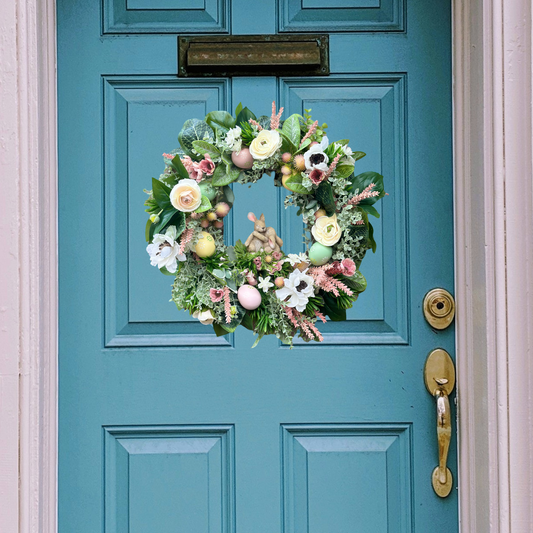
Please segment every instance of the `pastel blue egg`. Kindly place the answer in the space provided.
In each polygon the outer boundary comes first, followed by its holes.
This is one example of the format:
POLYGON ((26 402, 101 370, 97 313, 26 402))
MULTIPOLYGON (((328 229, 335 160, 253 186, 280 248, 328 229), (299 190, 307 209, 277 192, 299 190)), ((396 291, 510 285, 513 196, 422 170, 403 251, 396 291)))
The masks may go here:
POLYGON ((331 259, 333 251, 332 247, 325 246, 317 242, 315 242, 311 247, 309 251, 309 257, 310 261, 314 266, 318 266, 323 265, 331 259))
POLYGON ((199 184, 199 186, 203 196, 205 196, 211 201, 217 196, 218 188, 214 187, 211 182, 212 181, 204 181, 199 184))

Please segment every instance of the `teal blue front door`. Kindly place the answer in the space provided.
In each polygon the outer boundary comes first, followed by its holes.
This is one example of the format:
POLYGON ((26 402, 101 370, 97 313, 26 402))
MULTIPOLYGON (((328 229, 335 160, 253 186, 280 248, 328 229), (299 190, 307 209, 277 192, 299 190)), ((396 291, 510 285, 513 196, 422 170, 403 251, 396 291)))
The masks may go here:
MULTIPOLYGON (((421 304, 427 291, 438 286, 453 291, 452 155, 451 142, 450 3, 413 0, 58 0, 60 298, 59 487, 59 533, 457 533, 457 476, 455 430, 448 462, 456 483, 448 499, 435 496, 430 476, 438 462, 435 403, 424 387, 423 368, 428 353, 439 346, 454 354, 454 327, 438 332, 425 323, 421 304), (275 337, 266 337, 252 351, 253 335, 242 328, 229 337, 216 337, 211 330, 169 303, 171 279, 150 266, 144 235, 143 189, 163 169, 162 153, 177 147, 177 136, 184 120, 218 109, 233 111, 240 101, 260 114, 269 112, 272 100, 285 107, 285 116, 311 108, 314 118, 327 121, 332 139, 349 138, 351 147, 369 154, 356 164, 359 172, 374 170, 384 175, 388 196, 380 202, 381 219, 375 224, 376 254, 369 253, 360 267, 369 284, 350 313, 348 321, 323 325, 324 343, 284 347, 275 337), (322 77, 177 78, 177 34, 269 34, 294 32, 330 34, 330 75, 322 77)), ((245 240, 251 230, 247 212, 263 213, 285 241, 284 250, 301 251, 301 218, 283 208, 283 195, 267 175, 252 188, 235 186, 236 204, 226 223, 227 241, 245 240)))

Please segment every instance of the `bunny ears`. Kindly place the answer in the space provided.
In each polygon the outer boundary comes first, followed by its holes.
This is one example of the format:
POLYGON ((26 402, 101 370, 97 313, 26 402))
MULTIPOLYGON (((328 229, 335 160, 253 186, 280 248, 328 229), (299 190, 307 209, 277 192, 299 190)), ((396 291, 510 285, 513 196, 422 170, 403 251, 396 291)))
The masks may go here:
MULTIPOLYGON (((257 221, 257 218, 253 212, 249 212, 247 216, 247 217, 250 221, 255 222, 257 221)), ((265 222, 265 219, 264 214, 261 214, 260 219, 263 222, 265 222)))

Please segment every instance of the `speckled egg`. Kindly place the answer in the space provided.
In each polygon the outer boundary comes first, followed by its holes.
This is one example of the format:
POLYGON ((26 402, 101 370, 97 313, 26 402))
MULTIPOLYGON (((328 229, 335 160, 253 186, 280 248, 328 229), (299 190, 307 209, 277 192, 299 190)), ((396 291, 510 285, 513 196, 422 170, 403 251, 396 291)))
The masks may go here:
POLYGON ((245 309, 249 310, 253 310, 258 308, 261 303, 261 295, 259 291, 254 287, 250 285, 243 285, 238 289, 237 296, 240 303, 245 309))
POLYGON ((331 259, 333 251, 332 247, 325 246, 317 242, 315 242, 311 247, 309 251, 309 257, 310 261, 314 266, 318 266, 323 265, 331 259))
POLYGON ((242 148, 240 152, 232 152, 232 160, 235 165, 240 168, 245 169, 251 169, 253 165, 253 158, 248 148, 242 148))
POLYGON ((202 195, 206 196, 210 201, 214 200, 217 194, 218 190, 217 188, 213 186, 210 180, 206 181, 204 181, 199 184, 200 189, 202 193, 202 195))
POLYGON ((208 232, 202 231, 200 239, 196 245, 194 250, 199 257, 204 258, 212 256, 215 253, 216 247, 214 238, 208 232))

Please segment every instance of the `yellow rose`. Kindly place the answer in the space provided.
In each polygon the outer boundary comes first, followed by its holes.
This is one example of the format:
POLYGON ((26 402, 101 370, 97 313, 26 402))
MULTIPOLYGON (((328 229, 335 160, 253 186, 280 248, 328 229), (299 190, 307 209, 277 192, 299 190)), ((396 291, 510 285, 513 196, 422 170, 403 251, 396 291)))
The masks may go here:
POLYGON ((331 246, 338 242, 342 234, 342 230, 338 224, 336 213, 332 217, 322 216, 317 219, 311 230, 314 238, 317 242, 325 246, 331 246))
POLYGON ((174 208, 183 212, 191 212, 196 210, 200 206, 202 194, 197 182, 191 179, 181 179, 173 188, 170 193, 170 201, 174 208))
POLYGON ((281 144, 281 140, 279 132, 275 130, 264 130, 266 129, 260 131, 257 137, 252 142, 249 147, 250 152, 253 158, 259 160, 263 160, 273 156, 281 144))

